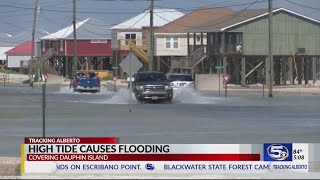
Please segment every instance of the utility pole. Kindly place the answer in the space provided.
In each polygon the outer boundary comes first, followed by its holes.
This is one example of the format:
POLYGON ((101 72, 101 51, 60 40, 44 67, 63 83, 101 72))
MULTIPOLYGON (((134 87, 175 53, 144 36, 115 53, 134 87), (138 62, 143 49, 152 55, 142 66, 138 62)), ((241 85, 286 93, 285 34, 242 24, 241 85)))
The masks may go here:
MULTIPOLYGON (((30 82, 30 86, 33 87, 33 79, 32 81, 33 77, 34 69, 33 65, 34 67, 33 61, 35 49, 35 34, 36 22, 38 7, 38 0, 35 1, 34 17, 33 21, 32 38, 32 47, 31 58, 29 62, 29 74, 30 82)), ((39 81, 39 76, 38 79, 39 81)))
POLYGON ((150 36, 149 49, 148 53, 149 51, 149 71, 152 71, 154 69, 153 64, 154 60, 153 62, 154 56, 154 34, 153 36, 154 32, 153 21, 154 3, 154 0, 151 0, 150 11, 150 36))
POLYGON ((73 42, 73 63, 74 61, 73 66, 73 76, 77 75, 76 74, 77 69, 78 65, 77 48, 76 30, 76 0, 73 0, 73 39, 74 37, 73 42))
POLYGON ((268 5, 269 3, 269 14, 268 23, 269 29, 268 33, 269 49, 269 71, 268 69, 269 81, 270 79, 268 86, 269 84, 268 91, 268 97, 272 98, 273 96, 273 53, 272 55, 273 47, 273 35, 272 37, 273 32, 272 19, 273 14, 272 7, 272 0, 269 0, 268 5))

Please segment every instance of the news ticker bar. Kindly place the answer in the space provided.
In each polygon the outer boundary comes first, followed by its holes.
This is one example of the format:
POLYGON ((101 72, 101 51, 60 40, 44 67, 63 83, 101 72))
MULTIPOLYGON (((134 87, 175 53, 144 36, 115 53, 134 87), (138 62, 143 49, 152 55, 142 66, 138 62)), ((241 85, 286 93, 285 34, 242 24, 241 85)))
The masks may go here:
POLYGON ((90 161, 86 162, 72 162, 68 161, 64 162, 39 162, 25 161, 25 168, 23 173, 29 174, 38 173, 46 173, 50 174, 61 173, 132 173, 275 173, 279 172, 284 173, 288 173, 292 172, 297 173, 307 173, 309 169, 309 165, 304 163, 280 162, 273 162, 259 161, 255 162, 249 161, 238 162, 238 161, 223 162, 183 161, 179 162, 165 161, 156 161, 158 162, 146 161, 133 162, 131 161, 123 161, 113 162, 115 161, 103 162, 90 161))
MULTIPOLYGON (((145 169, 150 173, 150 169, 146 169, 146 166, 158 166, 160 170, 168 172, 170 163, 178 163, 187 162, 193 166, 201 162, 203 167, 207 167, 203 172, 208 172, 209 163, 226 163, 225 166, 232 165, 232 162, 236 162, 240 165, 246 165, 254 167, 261 165, 270 168, 262 169, 270 172, 276 168, 281 171, 286 170, 304 172, 308 171, 310 162, 320 162, 320 158, 318 154, 320 151, 320 144, 300 143, 275 143, 253 144, 119 144, 119 139, 111 137, 52 137, 45 138, 29 137, 25 139, 25 144, 21 144, 21 173, 36 173, 41 171, 33 168, 40 167, 46 169, 54 169, 54 172, 67 172, 60 168, 64 166, 73 171, 78 170, 84 171, 83 167, 87 166, 92 167, 100 167, 113 165, 121 168, 125 164, 132 166, 137 165, 139 172, 145 169), (60 166, 52 166, 52 163, 62 165, 60 166), (277 166, 277 163, 284 166, 277 166), (271 162, 274 166, 270 167, 271 162)), ((227 169, 223 168, 221 172, 232 171, 236 171, 233 169, 227 169)), ((97 172, 110 172, 109 170, 101 169, 97 172)), ((260 170, 250 168, 250 172, 254 171, 263 172, 260 170)), ((89 167, 88 172, 96 171, 89 167)), ((175 168, 172 172, 177 172, 175 168)), ((119 168, 115 169, 119 172, 119 168)))
POLYGON ((320 151, 319 147, 315 145, 306 143, 280 144, 268 143, 270 144, 21 144, 21 156, 23 156, 25 160, 38 160, 34 157, 29 155, 37 155, 39 161, 54 160, 54 159, 61 160, 67 160, 71 158, 62 159, 58 159, 53 155, 76 155, 74 154, 83 155, 109 155, 111 159, 120 160, 129 160, 142 158, 140 160, 154 160, 164 158, 161 160, 232 160, 240 160, 247 161, 251 160, 258 161, 260 160, 271 161, 275 159, 285 161, 305 161, 316 160, 312 158, 318 156, 314 153, 320 151), (195 154, 197 154, 197 158, 191 159, 195 154), (129 154, 133 156, 124 156, 129 154), (168 156, 161 156, 164 154, 168 156))
POLYGON ((261 160, 268 161, 278 160, 285 161, 316 161, 318 156, 316 153, 320 150, 319 145, 315 144, 299 143, 288 144, 286 143, 281 144, 277 143, 269 143, 265 144, 21 144, 21 157, 28 161, 59 161, 82 160, 86 161, 91 160, 113 160, 117 161, 136 160, 144 161, 145 160, 181 161, 185 160, 194 161, 209 160, 224 161, 235 161, 239 160, 246 161, 257 161, 261 160))

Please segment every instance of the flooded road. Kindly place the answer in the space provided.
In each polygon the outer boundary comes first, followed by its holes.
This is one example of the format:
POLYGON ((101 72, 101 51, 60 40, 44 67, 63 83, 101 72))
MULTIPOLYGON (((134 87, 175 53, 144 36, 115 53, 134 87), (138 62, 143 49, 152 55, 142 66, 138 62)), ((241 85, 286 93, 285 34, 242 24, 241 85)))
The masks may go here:
MULTIPOLYGON (((47 90, 46 129, 46 136, 113 136, 120 137, 120 143, 230 143, 234 144, 245 143, 288 142, 319 142, 320 136, 320 97, 315 95, 289 95, 283 94, 269 99, 257 93, 242 93, 230 92, 226 99, 223 94, 220 98, 216 92, 200 92, 187 90, 174 92, 173 104, 159 103, 139 104, 132 95, 132 112, 129 112, 129 91, 125 88, 119 88, 114 92, 106 87, 99 93, 75 93, 66 86, 48 86, 47 90)), ((0 156, 19 156, 19 147, 25 136, 42 136, 41 101, 41 89, 23 86, 21 87, 0 87, 0 97, 1 101, 0 108, 0 156)))

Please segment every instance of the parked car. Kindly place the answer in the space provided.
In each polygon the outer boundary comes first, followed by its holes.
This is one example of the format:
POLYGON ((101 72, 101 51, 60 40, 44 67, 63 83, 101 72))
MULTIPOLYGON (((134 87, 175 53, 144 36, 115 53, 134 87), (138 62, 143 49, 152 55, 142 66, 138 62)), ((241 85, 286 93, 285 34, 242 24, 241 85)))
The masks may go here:
POLYGON ((97 76, 96 72, 90 72, 80 71, 82 72, 77 72, 76 75, 72 81, 71 80, 70 88, 73 88, 73 91, 76 92, 90 91, 91 92, 100 92, 100 88, 101 84, 100 78, 97 76))
POLYGON ((172 74, 166 74, 167 79, 170 81, 170 85, 172 86, 174 90, 182 88, 194 88, 195 86, 195 84, 191 74, 186 74, 174 73, 172 74))
MULTIPOLYGON (((146 71, 144 72, 139 72, 133 75, 132 82, 132 90, 135 95, 135 97, 138 101, 155 100, 165 100, 169 102, 171 102, 173 97, 173 90, 171 86, 164 73, 155 71, 146 71)), ((130 81, 130 76, 128 82, 130 81)))

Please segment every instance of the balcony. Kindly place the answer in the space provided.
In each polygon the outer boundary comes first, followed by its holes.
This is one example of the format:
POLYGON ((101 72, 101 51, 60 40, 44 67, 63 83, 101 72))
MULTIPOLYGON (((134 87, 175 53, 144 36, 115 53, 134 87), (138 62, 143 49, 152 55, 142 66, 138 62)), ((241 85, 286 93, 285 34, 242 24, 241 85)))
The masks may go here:
POLYGON ((213 45, 208 47, 208 54, 211 55, 218 55, 222 54, 229 55, 241 55, 243 51, 243 47, 236 44, 226 44, 224 47, 224 52, 222 47, 221 44, 217 44, 219 45, 213 45))
POLYGON ((148 40, 142 39, 119 39, 118 41, 119 49, 122 50, 130 50, 129 43, 130 42, 134 43, 135 45, 143 50, 148 50, 147 41, 148 40))

